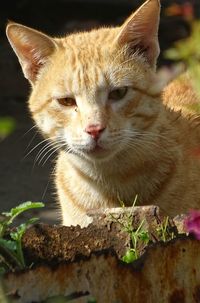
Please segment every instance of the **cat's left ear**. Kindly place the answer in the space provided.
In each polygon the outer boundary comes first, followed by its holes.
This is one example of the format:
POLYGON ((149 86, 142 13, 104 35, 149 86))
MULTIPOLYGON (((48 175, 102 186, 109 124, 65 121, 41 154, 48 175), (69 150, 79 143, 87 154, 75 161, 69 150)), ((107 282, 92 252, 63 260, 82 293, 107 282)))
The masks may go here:
POLYGON ((133 52, 139 51, 139 53, 143 53, 148 63, 153 67, 155 67, 157 58, 159 54, 160 50, 158 40, 158 30, 160 15, 160 0, 148 0, 141 6, 128 18, 122 26, 120 32, 118 36, 118 43, 122 46, 127 46, 130 53, 135 53, 133 52))
POLYGON ((7 25, 6 32, 7 36, 10 43, 19 60, 25 77, 33 84, 34 84, 37 78, 38 73, 41 68, 47 61, 50 55, 54 52, 56 48, 56 44, 54 40, 48 36, 38 31, 28 27, 15 23, 11 22, 7 25))

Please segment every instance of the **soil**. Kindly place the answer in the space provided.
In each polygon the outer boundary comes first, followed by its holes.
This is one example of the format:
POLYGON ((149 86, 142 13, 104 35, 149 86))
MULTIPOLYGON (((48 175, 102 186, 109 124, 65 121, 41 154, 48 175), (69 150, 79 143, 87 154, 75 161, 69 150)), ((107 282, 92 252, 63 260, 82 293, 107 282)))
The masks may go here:
POLYGON ((81 229, 80 226, 72 227, 45 225, 43 224, 35 226, 28 231, 23 239, 23 246, 26 259, 29 265, 33 262, 37 264, 42 263, 53 265, 63 261, 74 261, 81 256, 88 257, 92 253, 110 249, 115 251, 119 258, 126 252, 129 242, 129 238, 127 233, 121 231, 116 223, 114 223, 109 226, 100 226, 91 225, 86 229, 81 229))
MULTIPOLYGON (((98 211, 94 211, 89 214, 93 217, 93 223, 86 228, 80 228, 80 226, 70 226, 72 227, 42 224, 38 224, 28 229, 23 237, 23 249, 28 264, 35 263, 56 264, 63 261, 73 261, 79 259, 80 256, 87 257, 93 253, 112 249, 120 259, 131 246, 131 239, 130 234, 127 230, 126 225, 132 226, 132 230, 136 230, 143 220, 143 229, 148 231, 149 237, 151 243, 156 242, 160 240, 156 231, 160 223, 165 221, 165 219, 160 212, 158 207, 154 206, 143 206, 145 207, 125 208, 120 208, 102 209, 98 211)), ((172 232, 177 236, 180 232, 183 233, 183 227, 184 217, 178 217, 168 223, 172 232)), ((138 247, 139 255, 142 254, 145 250, 146 245, 138 239, 138 247)), ((166 232, 166 239, 169 234, 166 232)))

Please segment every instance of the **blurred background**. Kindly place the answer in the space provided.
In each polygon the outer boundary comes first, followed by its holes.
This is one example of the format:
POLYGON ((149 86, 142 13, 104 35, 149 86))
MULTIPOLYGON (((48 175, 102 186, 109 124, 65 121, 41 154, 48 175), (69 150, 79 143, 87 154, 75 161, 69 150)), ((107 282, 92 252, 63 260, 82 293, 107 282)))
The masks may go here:
MULTIPOLYGON (((7 210, 20 203, 26 201, 42 201, 46 203, 46 209, 40 213, 41 221, 53 223, 59 222, 59 217, 55 200, 54 189, 51 176, 53 169, 53 156, 45 163, 35 163, 35 159, 42 145, 34 148, 42 139, 35 129, 28 113, 26 101, 28 97, 30 90, 29 84, 23 77, 20 66, 16 57, 12 51, 5 35, 5 26, 8 20, 12 20, 45 32, 50 35, 55 36, 75 31, 100 27, 102 25, 116 25, 121 24, 130 13, 144 2, 139 0, 45 0, 8 0, 1 1, 0 8, 0 212, 7 210)), ((175 61, 165 57, 164 51, 173 46, 176 41, 183 40, 191 35, 194 22, 200 18, 200 0, 161 0, 162 5, 161 20, 159 34, 161 53, 158 63, 159 68, 170 68, 175 61)), ((181 60, 181 55, 175 55, 177 61, 181 60)))

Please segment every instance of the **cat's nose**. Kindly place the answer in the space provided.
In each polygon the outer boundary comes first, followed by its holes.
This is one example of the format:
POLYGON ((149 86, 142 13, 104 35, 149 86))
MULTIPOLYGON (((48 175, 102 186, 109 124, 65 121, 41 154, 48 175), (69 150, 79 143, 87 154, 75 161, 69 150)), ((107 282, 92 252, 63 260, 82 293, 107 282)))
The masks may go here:
POLYGON ((103 131, 105 130, 105 126, 104 126, 100 124, 92 124, 88 125, 85 129, 85 133, 86 131, 93 139, 98 140, 98 139, 103 131))

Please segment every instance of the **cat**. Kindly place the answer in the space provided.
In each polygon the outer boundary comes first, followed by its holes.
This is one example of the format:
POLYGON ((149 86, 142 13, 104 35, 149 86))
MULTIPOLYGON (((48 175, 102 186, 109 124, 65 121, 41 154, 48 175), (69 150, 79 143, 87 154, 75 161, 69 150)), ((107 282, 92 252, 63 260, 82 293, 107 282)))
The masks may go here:
POLYGON ((194 155, 200 143, 199 117, 187 112, 187 103, 198 102, 198 98, 193 100, 192 87, 186 79, 187 89, 181 80, 170 84, 162 91, 159 87, 159 80, 156 74, 156 64, 159 53, 158 32, 160 9, 160 0, 147 0, 119 27, 102 28, 80 33, 70 34, 62 38, 52 38, 38 31, 13 22, 9 23, 6 31, 8 39, 19 60, 25 76, 32 85, 32 92, 29 99, 29 108, 35 122, 43 135, 59 150, 56 162, 55 182, 62 215, 62 223, 67 226, 79 224, 83 228, 93 221, 87 214, 90 209, 118 207, 120 199, 127 206, 131 206, 137 194, 137 205, 156 204, 165 213, 170 216, 187 212, 189 208, 200 208, 200 159, 194 155), (180 111, 184 104, 186 110, 180 111))

